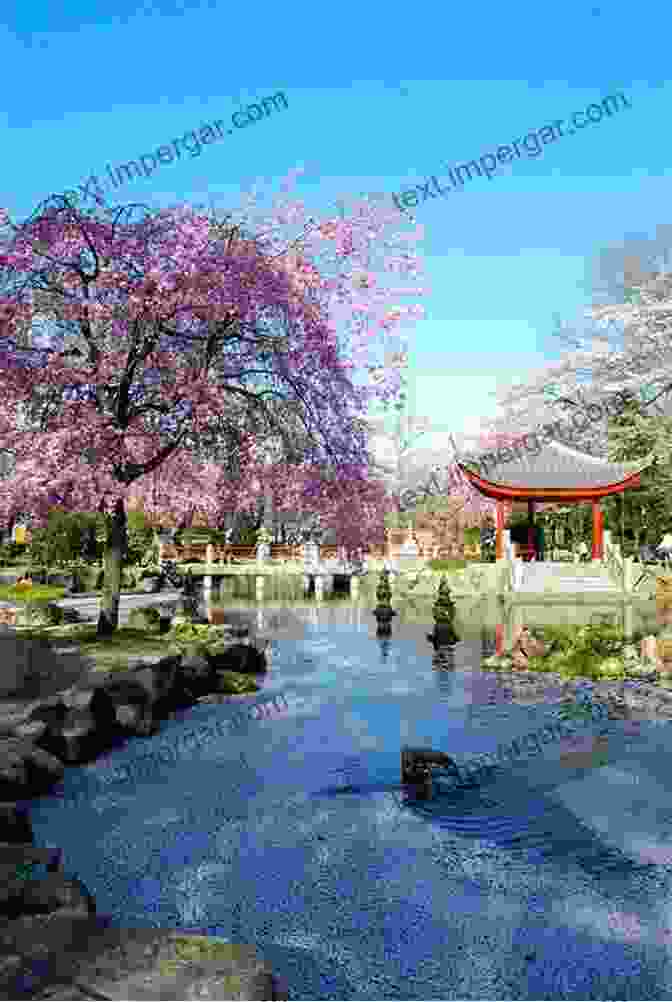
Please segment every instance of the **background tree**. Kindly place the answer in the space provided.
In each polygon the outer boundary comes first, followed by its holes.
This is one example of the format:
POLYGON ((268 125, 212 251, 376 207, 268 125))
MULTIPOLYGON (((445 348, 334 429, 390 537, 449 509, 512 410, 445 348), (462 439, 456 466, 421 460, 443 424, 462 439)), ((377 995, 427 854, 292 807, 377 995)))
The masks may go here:
POLYGON ((636 552, 642 543, 657 544, 672 523, 672 417, 648 414, 644 404, 633 398, 618 417, 613 417, 609 423, 609 458, 615 461, 639 460, 647 456, 652 456, 652 464, 640 474, 641 486, 618 496, 606 499, 604 503, 607 527, 620 539, 625 553, 636 552), (626 533, 633 535, 632 546, 626 545, 626 533))
MULTIPOLYGON (((576 410, 587 413, 589 404, 624 388, 637 395, 649 412, 665 416, 672 414, 672 341, 670 337, 672 321, 672 227, 666 224, 657 227, 655 240, 643 236, 629 238, 623 245, 602 250, 590 268, 586 289, 592 300, 581 323, 561 323, 557 316, 553 336, 563 347, 560 360, 543 366, 522 383, 511 386, 497 397, 503 416, 492 424, 493 429, 515 433, 530 431, 536 426, 571 414, 576 410)), ((608 449, 606 417, 580 431, 570 425, 568 444, 594 455, 605 455, 608 449)))

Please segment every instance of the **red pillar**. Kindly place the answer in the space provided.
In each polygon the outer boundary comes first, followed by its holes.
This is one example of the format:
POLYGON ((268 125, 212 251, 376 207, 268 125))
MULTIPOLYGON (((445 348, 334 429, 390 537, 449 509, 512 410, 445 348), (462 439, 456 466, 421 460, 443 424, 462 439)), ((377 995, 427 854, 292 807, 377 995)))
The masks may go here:
POLYGON ((600 507, 599 501, 592 501, 593 526, 592 531, 592 560, 602 559, 603 555, 603 513, 600 507))
POLYGON ((536 547, 534 523, 535 509, 535 504, 533 500, 528 500, 528 521, 529 525, 528 532, 528 544, 531 545, 533 557, 536 557, 536 547))
POLYGON ((502 559, 504 556, 504 515, 503 504, 501 501, 497 501, 496 512, 496 559, 502 559))

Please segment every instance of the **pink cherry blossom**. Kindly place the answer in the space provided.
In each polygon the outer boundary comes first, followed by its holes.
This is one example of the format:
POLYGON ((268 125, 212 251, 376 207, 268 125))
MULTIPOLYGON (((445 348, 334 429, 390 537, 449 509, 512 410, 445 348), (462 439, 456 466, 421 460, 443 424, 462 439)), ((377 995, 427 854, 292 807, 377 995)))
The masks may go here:
POLYGON ((382 539, 382 516, 389 504, 383 485, 372 476, 365 429, 366 408, 374 400, 393 401, 401 386, 398 367, 386 366, 376 386, 356 387, 350 375, 371 351, 371 335, 419 317, 420 307, 391 302, 375 271, 390 270, 417 280, 418 264, 408 251, 408 234, 387 238, 387 227, 398 223, 397 214, 364 201, 356 204, 351 218, 329 219, 309 229, 302 203, 280 205, 272 224, 249 217, 226 226, 185 207, 134 217, 134 209, 110 209, 86 216, 61 197, 1 239, 0 264, 7 280, 0 301, 0 353, 6 363, 0 374, 0 440, 16 457, 13 477, 0 481, 0 520, 7 521, 19 511, 30 511, 39 525, 56 503, 70 510, 99 510, 108 516, 108 558, 114 557, 113 532, 122 533, 127 506, 141 504, 150 512, 170 512, 176 520, 198 512, 215 521, 232 508, 253 510, 266 489, 272 489, 277 510, 311 510, 337 522, 344 544, 355 546, 382 539), (313 443, 302 458, 266 464, 261 446, 271 435, 260 380, 280 408, 274 424, 299 415, 313 443), (228 414, 237 426, 240 475, 232 481, 218 462, 201 460, 186 442, 186 436, 206 436, 216 420, 228 414), (80 354, 64 353, 53 340, 44 351, 23 352, 16 339, 42 314, 68 324, 80 354), (41 421, 28 421, 23 406, 44 394, 41 421), (297 240, 279 230, 296 222, 305 224, 297 240), (48 292, 42 278, 48 263, 48 292))

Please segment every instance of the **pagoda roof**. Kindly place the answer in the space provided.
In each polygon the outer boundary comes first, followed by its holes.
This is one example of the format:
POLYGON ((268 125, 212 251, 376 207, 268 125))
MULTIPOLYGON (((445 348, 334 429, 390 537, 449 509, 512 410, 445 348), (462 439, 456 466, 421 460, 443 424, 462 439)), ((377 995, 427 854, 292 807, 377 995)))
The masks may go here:
POLYGON ((550 441, 543 446, 539 454, 525 452, 510 461, 499 462, 494 465, 481 463, 484 474, 472 472, 463 462, 458 465, 473 486, 486 496, 499 499, 524 499, 546 501, 575 501, 595 499, 617 493, 640 485, 639 473, 651 464, 653 455, 634 462, 610 462, 573 449, 557 441, 550 441))

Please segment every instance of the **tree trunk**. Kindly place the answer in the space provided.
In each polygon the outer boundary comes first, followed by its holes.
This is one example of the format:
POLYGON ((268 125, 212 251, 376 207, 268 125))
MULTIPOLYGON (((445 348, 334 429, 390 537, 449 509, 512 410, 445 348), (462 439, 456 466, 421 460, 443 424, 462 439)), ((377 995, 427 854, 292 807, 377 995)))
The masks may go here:
POLYGON ((113 634, 118 626, 122 566, 127 543, 126 514, 123 501, 118 498, 112 515, 107 517, 107 526, 104 555, 104 572, 103 591, 97 629, 97 636, 105 636, 113 634))

